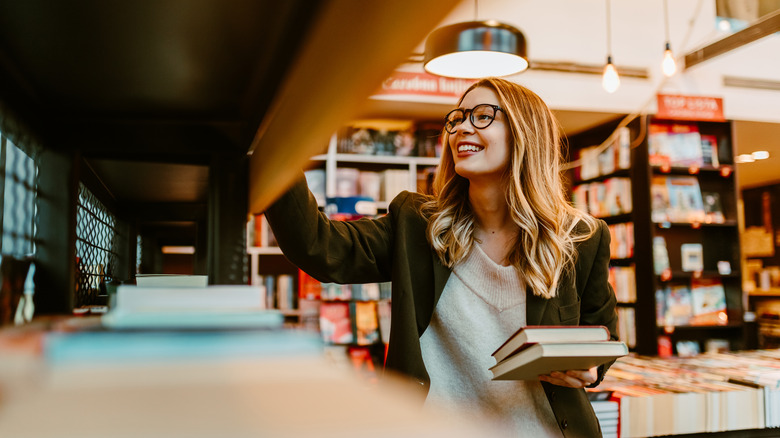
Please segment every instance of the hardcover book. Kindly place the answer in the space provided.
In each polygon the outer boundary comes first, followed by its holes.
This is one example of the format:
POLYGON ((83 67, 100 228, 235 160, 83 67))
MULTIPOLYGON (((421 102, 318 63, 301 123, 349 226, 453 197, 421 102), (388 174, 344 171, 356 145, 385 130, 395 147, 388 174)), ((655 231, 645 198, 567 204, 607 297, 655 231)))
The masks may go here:
POLYGON ((527 326, 521 328, 507 339, 492 355, 496 360, 497 363, 502 361, 522 347, 530 343, 559 343, 589 341, 608 341, 610 338, 609 330, 603 326, 527 326))
POLYGON ((586 370, 613 360, 628 354, 628 349, 625 343, 617 341, 581 342, 553 343, 528 343, 518 351, 489 369, 493 374, 493 380, 536 380, 540 374, 548 374, 554 371, 579 370, 586 370))

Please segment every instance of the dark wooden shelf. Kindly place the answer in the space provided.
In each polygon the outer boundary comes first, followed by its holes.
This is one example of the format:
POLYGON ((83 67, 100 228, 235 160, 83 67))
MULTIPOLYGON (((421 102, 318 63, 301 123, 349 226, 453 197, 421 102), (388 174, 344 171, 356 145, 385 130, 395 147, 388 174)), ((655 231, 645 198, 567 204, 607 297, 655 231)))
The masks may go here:
POLYGON ((632 213, 626 213, 618 215, 603 217, 598 218, 604 220, 607 224, 612 225, 620 223, 632 222, 634 218, 632 213))
POLYGON ((697 171, 691 173, 691 169, 696 167, 695 166, 683 167, 677 166, 673 166, 666 172, 662 166, 651 166, 653 174, 660 175, 717 175, 726 178, 731 178, 734 173, 734 166, 730 164, 726 164, 719 167, 715 167, 709 166, 699 167, 697 171), (720 173, 725 165, 731 169, 728 176, 724 176, 720 173))
POLYGON ((660 229, 677 228, 687 227, 696 229, 699 228, 733 228, 738 226, 737 221, 733 220, 728 220, 722 223, 711 223, 703 222, 699 223, 687 222, 654 222, 655 226, 660 229))
MULTIPOLYGON (((718 330, 725 331, 729 330, 742 329, 744 325, 742 322, 729 322, 728 324, 720 325, 685 325, 671 326, 673 329, 672 333, 680 331, 685 332, 707 330, 718 330)), ((659 332, 667 333, 665 326, 658 326, 657 328, 659 332)))
MULTIPOLYGON (((696 277, 696 272, 680 271, 672 271, 672 275, 671 278, 665 280, 659 275, 656 276, 656 282, 664 283, 682 280, 688 280, 692 279, 696 277)), ((721 274, 717 271, 701 271, 700 276, 702 278, 740 278, 741 274, 738 272, 733 272, 729 274, 721 274)))
POLYGON ((596 182, 602 182, 608 179, 616 177, 630 177, 630 169, 618 169, 613 172, 608 174, 602 175, 585 180, 578 180, 573 182, 573 185, 578 185, 591 183, 596 182))

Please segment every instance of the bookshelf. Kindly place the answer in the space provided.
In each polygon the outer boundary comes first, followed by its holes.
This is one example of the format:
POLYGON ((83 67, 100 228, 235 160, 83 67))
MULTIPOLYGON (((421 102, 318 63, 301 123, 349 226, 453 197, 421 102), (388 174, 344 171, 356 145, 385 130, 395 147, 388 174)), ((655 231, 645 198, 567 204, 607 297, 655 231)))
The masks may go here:
MULTIPOLYGON (((440 123, 414 122, 403 120, 373 120, 358 122, 343 128, 331 136, 326 153, 312 157, 305 171, 308 184, 322 210, 334 219, 345 219, 334 206, 336 198, 367 197, 372 199, 376 210, 370 215, 383 214, 387 209, 390 201, 402 190, 427 192, 439 159, 436 155, 440 123), (394 148, 401 151, 401 155, 392 154, 394 148), (418 156, 422 153, 430 156, 418 156)), ((247 232, 248 240, 247 253, 250 260, 250 283, 263 282, 269 290, 278 286, 278 278, 292 276, 296 293, 291 308, 281 308, 289 327, 318 331, 329 349, 343 349, 349 360, 358 371, 370 375, 383 363, 386 345, 389 339, 390 284, 349 285, 321 284, 293 266, 284 256, 274 241, 272 233, 262 214, 249 218, 247 232)), ((277 296, 267 302, 269 306, 279 306, 282 301, 277 296)))
POLYGON ((613 283, 618 299, 621 337, 637 353, 649 355, 677 354, 678 341, 688 341, 701 351, 718 342, 732 350, 745 349, 739 227, 737 221, 737 198, 732 149, 731 122, 687 122, 656 119, 652 116, 642 116, 619 129, 619 119, 570 137, 571 159, 580 159, 582 164, 569 172, 572 200, 577 207, 605 220, 610 226, 613 241, 611 270, 633 270, 633 282, 628 279, 613 283), (704 208, 704 196, 717 199, 717 208, 704 208), (592 186, 607 185, 612 181, 620 181, 615 187, 593 189, 592 186), (620 290, 633 284, 635 291, 620 290), (608 147, 594 148, 607 140, 608 147))

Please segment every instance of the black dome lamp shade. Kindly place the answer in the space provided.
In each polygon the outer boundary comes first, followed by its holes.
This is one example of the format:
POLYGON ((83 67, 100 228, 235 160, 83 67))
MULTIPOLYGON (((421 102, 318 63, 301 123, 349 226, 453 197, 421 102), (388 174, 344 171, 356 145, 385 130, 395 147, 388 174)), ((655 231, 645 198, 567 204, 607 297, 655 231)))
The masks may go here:
POLYGON ((512 26, 492 20, 456 23, 436 29, 428 37, 425 44, 424 61, 424 69, 429 73, 440 76, 471 79, 489 76, 504 76, 519 73, 528 68, 525 38, 521 31, 512 26))

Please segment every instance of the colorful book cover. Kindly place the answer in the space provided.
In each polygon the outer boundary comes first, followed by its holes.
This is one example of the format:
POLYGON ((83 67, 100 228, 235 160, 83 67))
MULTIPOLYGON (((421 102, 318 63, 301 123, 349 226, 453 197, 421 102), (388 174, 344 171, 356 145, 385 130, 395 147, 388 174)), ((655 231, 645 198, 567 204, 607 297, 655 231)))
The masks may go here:
POLYGON ((655 223, 661 223, 670 221, 669 214, 670 205, 669 192, 667 182, 667 177, 663 176, 653 176, 651 183, 651 220, 655 223))
POLYGON ((701 192, 697 178, 693 176, 670 176, 666 178, 669 203, 668 217, 671 222, 682 222, 699 223, 704 222, 705 212, 701 192))
POLYGON ((349 302, 352 312, 353 321, 352 321, 355 337, 355 342, 359 345, 368 345, 376 343, 380 340, 378 319, 376 302, 370 301, 365 302, 357 301, 349 302))
POLYGON ((669 288, 667 287, 662 289, 660 288, 655 290, 656 317, 656 324, 658 327, 662 327, 666 325, 666 312, 667 314, 666 305, 667 299, 666 297, 669 292, 669 288))
POLYGON ((670 266, 665 238, 662 236, 653 236, 653 259, 654 273, 657 275, 662 275, 666 271, 670 269, 670 266))
POLYGON ((671 153, 669 143, 669 136, 670 126, 667 124, 651 123, 648 129, 648 141, 649 163, 652 166, 670 166, 672 154, 671 153))
POLYGON ((668 136, 668 146, 671 153, 671 166, 695 166, 700 167, 703 165, 702 146, 701 138, 698 127, 695 123, 674 123, 669 127, 668 136))
POLYGON ((726 299, 724 286, 720 280, 715 278, 701 278, 692 280, 691 292, 692 312, 691 325, 723 325, 728 323, 726 299))
POLYGON ((703 248, 701 243, 686 243, 681 245, 681 262, 682 270, 686 272, 694 272, 703 270, 703 248))
POLYGON ((706 166, 719 167, 720 163, 719 164, 717 141, 717 137, 714 135, 701 135, 701 141, 702 157, 703 165, 706 166))
POLYGON ((666 296, 666 304, 665 325, 676 326, 689 324, 693 313, 691 292, 687 285, 671 285, 666 296))
POLYGON ((717 192, 702 192, 702 197, 706 223, 724 223, 725 219, 719 193, 717 192))
POLYGON ((321 299, 322 293, 322 284, 318 281, 300 269, 298 271, 298 291, 299 299, 304 300, 316 300, 321 299))
POLYGON ((323 302, 320 306, 320 331, 324 342, 332 344, 348 344, 354 341, 350 316, 349 302, 323 302))

